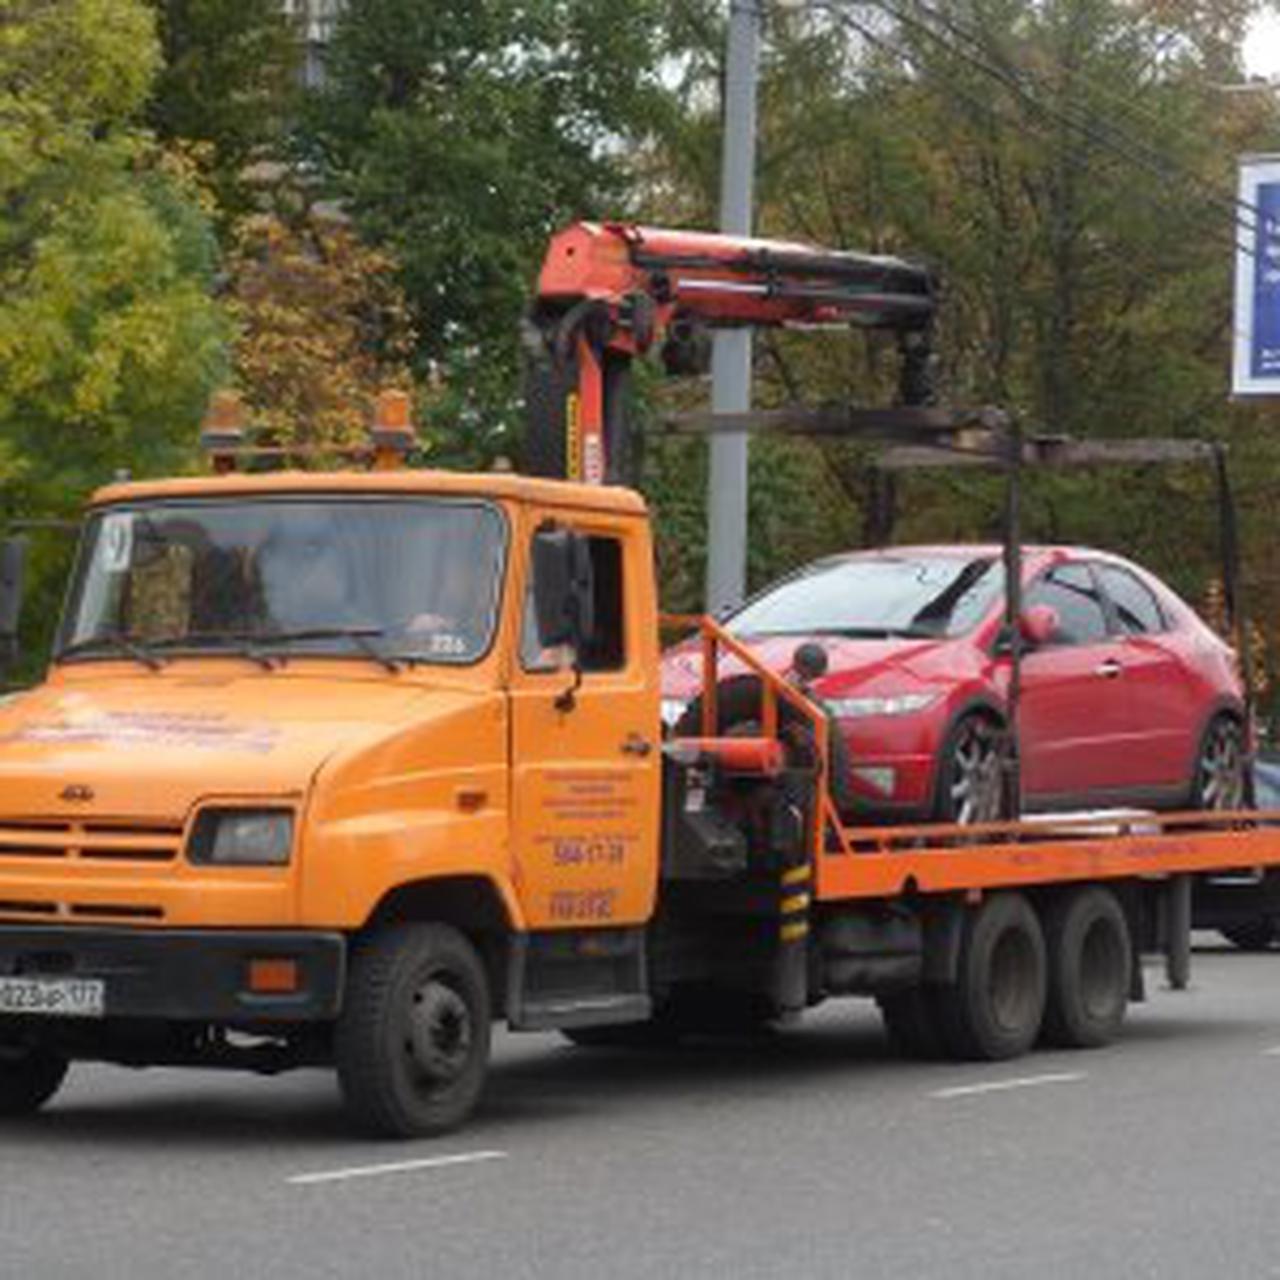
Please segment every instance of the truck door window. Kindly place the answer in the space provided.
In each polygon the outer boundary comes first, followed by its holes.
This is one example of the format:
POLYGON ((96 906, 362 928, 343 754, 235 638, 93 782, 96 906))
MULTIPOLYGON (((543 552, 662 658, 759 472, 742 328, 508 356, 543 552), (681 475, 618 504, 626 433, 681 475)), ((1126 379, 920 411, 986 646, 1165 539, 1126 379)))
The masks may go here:
MULTIPOLYGON (((588 541, 593 573, 595 633, 580 655, 581 670, 588 673, 620 670, 625 664, 625 638, 623 552, 621 540, 602 536, 589 536, 588 541)), ((533 582, 531 576, 525 596, 520 650, 523 669, 533 672, 560 670, 570 665, 572 656, 566 646, 552 647, 544 646, 538 633, 536 615, 533 605, 533 582)))

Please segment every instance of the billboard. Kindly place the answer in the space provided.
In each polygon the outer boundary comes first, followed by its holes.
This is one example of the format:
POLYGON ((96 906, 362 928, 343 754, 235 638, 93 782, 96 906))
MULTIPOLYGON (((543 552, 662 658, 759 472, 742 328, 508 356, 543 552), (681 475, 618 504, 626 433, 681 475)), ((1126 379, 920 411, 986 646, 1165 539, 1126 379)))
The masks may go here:
POLYGON ((1280 155, 1247 156, 1241 159, 1236 217, 1236 261, 1232 392, 1238 396, 1280 395, 1280 155))

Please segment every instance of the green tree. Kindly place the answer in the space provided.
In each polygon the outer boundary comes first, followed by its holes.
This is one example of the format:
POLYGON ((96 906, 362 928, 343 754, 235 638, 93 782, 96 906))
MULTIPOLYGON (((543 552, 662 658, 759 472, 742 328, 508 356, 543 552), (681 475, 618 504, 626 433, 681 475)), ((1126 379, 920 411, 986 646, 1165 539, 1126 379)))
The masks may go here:
MULTIPOLYGON (((209 387, 222 374, 226 326, 209 293, 214 263, 214 243, 187 173, 155 148, 137 125, 159 59, 150 13, 140 0, 13 0, 0 23, 0 429, 0 519, 72 514, 90 488, 122 469, 157 471, 184 465, 209 387)), ((34 634, 46 635, 58 589, 58 555, 52 552, 37 567, 30 615, 34 634)))
POLYGON ((417 372, 441 380, 446 390, 439 412, 458 461, 483 462, 497 452, 511 452, 518 418, 518 322, 549 234, 559 223, 596 214, 616 214, 626 206, 626 151, 650 130, 666 99, 660 71, 665 6, 653 0, 620 6, 610 0, 440 0, 350 0, 327 59, 327 85, 311 106, 310 154, 351 213, 364 237, 396 257, 418 335, 417 372))
POLYGON ((223 214, 240 215, 250 207, 254 193, 245 171, 254 161, 275 158, 295 110, 300 66, 301 34, 280 0, 149 0, 156 12, 163 60, 147 110, 147 119, 162 140, 187 149, 216 195, 223 214))

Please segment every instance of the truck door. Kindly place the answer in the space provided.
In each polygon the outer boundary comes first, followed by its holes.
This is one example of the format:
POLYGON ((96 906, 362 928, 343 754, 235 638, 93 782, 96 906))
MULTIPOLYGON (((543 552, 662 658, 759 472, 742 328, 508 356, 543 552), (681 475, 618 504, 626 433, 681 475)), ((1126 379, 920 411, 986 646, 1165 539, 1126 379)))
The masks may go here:
POLYGON ((660 795, 660 739, 657 628, 648 530, 642 520, 596 525, 558 515, 555 522, 587 536, 593 570, 595 635, 578 656, 582 683, 568 696, 575 681, 571 653, 541 647, 532 602, 531 566, 526 545, 521 638, 512 678, 512 739, 514 877, 529 928, 539 929, 643 924, 652 913, 657 878, 660 795))

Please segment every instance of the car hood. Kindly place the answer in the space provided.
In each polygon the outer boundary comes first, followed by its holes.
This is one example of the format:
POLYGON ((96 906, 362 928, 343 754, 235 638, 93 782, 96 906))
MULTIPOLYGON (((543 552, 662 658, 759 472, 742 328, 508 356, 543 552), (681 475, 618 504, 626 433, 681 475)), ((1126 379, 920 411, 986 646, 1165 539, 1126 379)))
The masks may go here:
POLYGON ((0 816, 125 816, 179 818, 199 799, 212 795, 264 796, 302 793, 323 763, 341 749, 365 746, 393 733, 409 719, 420 722, 464 709, 479 696, 469 691, 435 689, 412 683, 316 678, 279 672, 228 676, 186 676, 168 671, 138 677, 58 680, 0 704, 0 816))
MULTIPOLYGON (((928 639, 852 639, 835 636, 746 636, 734 637, 751 650, 768 669, 782 675, 790 670, 797 647, 809 640, 818 643, 828 652, 829 673, 813 685, 818 696, 838 697, 855 688, 874 683, 880 676, 903 674, 922 681, 934 678, 934 661, 957 643, 956 638, 928 639)), ((702 684, 701 642, 695 637, 667 651, 663 658, 662 686, 664 699, 686 700, 697 695, 702 684)), ((718 669, 722 679, 748 670, 744 662, 731 655, 722 655, 718 669)))

